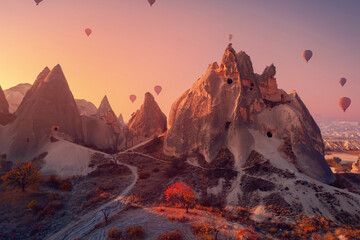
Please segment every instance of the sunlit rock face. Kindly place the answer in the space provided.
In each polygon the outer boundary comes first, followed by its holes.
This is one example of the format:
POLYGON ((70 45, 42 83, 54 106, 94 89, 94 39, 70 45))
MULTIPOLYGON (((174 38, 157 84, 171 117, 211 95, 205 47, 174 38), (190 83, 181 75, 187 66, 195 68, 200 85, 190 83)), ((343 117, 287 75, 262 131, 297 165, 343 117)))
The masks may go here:
POLYGON ((96 106, 92 103, 86 100, 82 99, 75 99, 76 104, 80 115, 84 115, 89 116, 96 114, 97 110, 96 106))
POLYGON ((204 75, 194 83, 192 87, 173 103, 169 116, 168 130, 164 145, 164 150, 167 154, 179 157, 185 155, 189 157, 201 154, 207 163, 211 163, 218 156, 220 149, 229 149, 235 158, 234 168, 240 169, 253 149, 274 161, 285 160, 296 170, 325 183, 333 182, 335 178, 324 158, 324 146, 319 128, 296 92, 294 91, 289 94, 282 90, 278 89, 275 76, 276 70, 274 65, 267 67, 261 75, 254 73, 250 57, 243 51, 236 53, 230 43, 225 52, 220 65, 216 63, 210 64, 204 75))
POLYGON ((135 112, 131 117, 127 124, 127 126, 131 132, 134 144, 137 142, 140 142, 153 136, 158 135, 166 131, 167 127, 167 119, 165 115, 161 110, 151 93, 147 92, 145 95, 144 102, 140 108, 140 109, 135 112))
POLYGON ((358 158, 352 165, 352 169, 351 172, 354 173, 360 173, 360 154, 358 158))
POLYGON ((77 142, 81 142, 83 138, 81 120, 74 98, 70 90, 66 79, 60 65, 56 65, 51 71, 47 67, 41 72, 32 86, 27 92, 15 114, 16 119, 0 133, 1 141, 5 143, 0 150, 8 154, 8 159, 15 161, 20 161, 31 160, 45 143, 49 141, 52 132, 55 127, 59 135, 70 141, 77 142))

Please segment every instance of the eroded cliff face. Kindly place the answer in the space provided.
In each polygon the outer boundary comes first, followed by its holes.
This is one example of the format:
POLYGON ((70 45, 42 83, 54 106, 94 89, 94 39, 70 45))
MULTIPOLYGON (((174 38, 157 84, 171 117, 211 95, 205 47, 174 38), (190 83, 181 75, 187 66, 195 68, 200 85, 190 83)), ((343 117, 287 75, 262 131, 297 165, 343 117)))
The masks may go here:
POLYGON ((145 95, 144 102, 140 108, 140 109, 135 112, 131 117, 127 124, 128 129, 130 130, 128 139, 131 143, 131 145, 136 145, 136 144, 154 136, 158 135, 166 131, 167 127, 167 119, 165 115, 161 110, 151 93, 147 92, 145 95))
POLYGON ((56 65, 51 71, 47 67, 41 72, 32 86, 27 92, 20 105, 14 114, 16 118, 13 122, 7 125, 0 133, 0 137, 2 144, 0 151, 7 154, 8 159, 14 161, 29 161, 33 159, 44 144, 50 141, 50 136, 55 133, 60 135, 65 139, 75 142, 81 142, 83 138, 82 126, 80 116, 74 99, 60 65, 56 65))
POLYGON ((329 183, 334 181, 334 176, 324 158, 324 146, 319 128, 296 92, 294 91, 289 94, 282 90, 278 89, 275 76, 276 72, 274 65, 267 67, 261 75, 254 73, 250 57, 244 52, 236 53, 230 43, 225 52, 220 65, 216 63, 210 64, 205 74, 195 82, 191 89, 187 90, 182 96, 173 103, 169 116, 168 131, 164 144, 164 150, 167 154, 179 157, 185 155, 189 157, 202 155, 208 164, 215 160, 221 149, 229 149, 235 158, 234 168, 239 170, 249 156, 252 150, 256 150, 272 161, 290 163, 291 168, 295 171, 299 171, 322 182, 329 183))

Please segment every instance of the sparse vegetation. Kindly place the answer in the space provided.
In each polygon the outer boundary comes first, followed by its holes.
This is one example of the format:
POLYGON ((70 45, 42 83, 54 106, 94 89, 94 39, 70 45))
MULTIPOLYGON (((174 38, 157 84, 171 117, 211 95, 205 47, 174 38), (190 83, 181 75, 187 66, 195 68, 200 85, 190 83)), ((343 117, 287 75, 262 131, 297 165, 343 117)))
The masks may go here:
POLYGON ((37 170, 35 165, 31 162, 26 162, 22 164, 18 163, 16 164, 11 171, 10 171, 3 176, 2 175, 2 180, 6 183, 13 186, 21 187, 22 191, 24 192, 26 187, 32 184, 35 184, 39 182, 41 173, 37 170))
POLYGON ((183 238, 181 232, 178 230, 173 230, 175 231, 167 232, 167 231, 158 237, 158 240, 182 240, 183 238))
POLYGON ((145 232, 142 226, 128 226, 125 231, 126 233, 126 238, 127 236, 130 240, 143 239, 144 239, 145 235, 145 232))

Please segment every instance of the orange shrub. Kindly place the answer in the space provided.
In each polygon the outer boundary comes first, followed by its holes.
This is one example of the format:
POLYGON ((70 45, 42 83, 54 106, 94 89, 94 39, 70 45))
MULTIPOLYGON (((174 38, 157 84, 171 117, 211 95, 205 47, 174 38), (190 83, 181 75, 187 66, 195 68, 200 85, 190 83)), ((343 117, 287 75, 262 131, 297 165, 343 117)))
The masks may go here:
POLYGON ((59 189, 60 189, 64 191, 71 191, 72 190, 72 186, 71 185, 68 181, 64 181, 59 187, 59 189))
POLYGON ((241 240, 258 240, 259 238, 257 234, 255 233, 253 229, 249 228, 245 228, 240 230, 236 233, 236 236, 235 234, 236 239, 241 240))
POLYGON ((144 231, 143 227, 141 226, 134 226, 132 227, 126 227, 126 236, 130 238, 131 240, 140 239, 144 239, 145 232, 144 231))
POLYGON ((167 231, 158 237, 158 240, 183 240, 183 238, 181 232, 179 230, 175 230, 171 232, 167 232, 167 231))
POLYGON ((200 236, 205 236, 213 233, 214 232, 214 228, 213 228, 208 225, 204 223, 205 224, 196 224, 192 226, 192 232, 193 232, 195 236, 199 237, 200 236))

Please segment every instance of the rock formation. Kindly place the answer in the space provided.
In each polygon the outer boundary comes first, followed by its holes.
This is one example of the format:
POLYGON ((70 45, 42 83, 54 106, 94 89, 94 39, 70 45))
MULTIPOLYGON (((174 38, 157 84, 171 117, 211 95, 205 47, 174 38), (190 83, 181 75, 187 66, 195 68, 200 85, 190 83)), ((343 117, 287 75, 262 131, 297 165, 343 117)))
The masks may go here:
POLYGON ((358 158, 352 165, 352 169, 351 172, 354 173, 359 173, 360 175, 360 154, 358 158))
POLYGON ((80 116, 74 99, 60 65, 56 65, 51 71, 46 67, 39 75, 31 88, 27 92, 19 107, 15 113, 16 119, 5 129, 0 134, 1 141, 7 143, 1 146, 0 152, 7 153, 10 160, 15 161, 21 161, 30 160, 38 154, 42 146, 49 141, 52 134, 57 134, 68 140, 75 142, 81 142, 83 138, 81 122, 80 116))
MULTIPOLYGON (((234 156, 234 168, 240 171, 250 154, 254 150, 273 162, 282 162, 284 167, 287 163, 295 171, 299 171, 324 183, 332 183, 335 178, 324 158, 324 146, 319 128, 296 92, 294 91, 289 94, 282 90, 278 89, 275 76, 276 72, 274 65, 267 67, 261 75, 254 73, 250 57, 244 52, 236 53, 230 43, 222 59, 220 67, 217 63, 210 64, 205 74, 195 82, 191 89, 187 90, 182 96, 173 103, 169 116, 168 131, 164 144, 164 153, 178 157, 185 155, 191 158, 201 156, 207 164, 211 164, 216 158, 222 149, 228 149, 234 156)), ((134 115, 129 123, 134 122, 134 115)), ((142 129, 139 125, 134 129, 142 129)))
POLYGON ((92 116, 82 116, 84 139, 85 144, 94 148, 111 152, 124 149, 126 146, 126 141, 123 129, 122 128, 118 119, 113 111, 109 102, 107 96, 104 96, 99 107, 98 108, 96 114, 92 116))
POLYGON ((86 100, 82 99, 75 99, 76 104, 80 115, 84 115, 89 116, 96 114, 97 110, 96 106, 92 103, 86 100))
POLYGON ((0 85, 0 113, 8 114, 9 112, 9 105, 4 93, 0 85))
POLYGON ((151 93, 147 92, 145 95, 144 102, 139 110, 136 111, 131 117, 127 125, 130 130, 134 136, 135 142, 139 142, 156 135, 158 135, 166 131, 167 126, 167 119, 165 115, 161 110, 151 93))
POLYGON ((10 113, 14 113, 16 111, 24 97, 26 93, 31 87, 32 85, 28 83, 21 83, 4 91, 6 98, 9 104, 9 111, 10 113))

